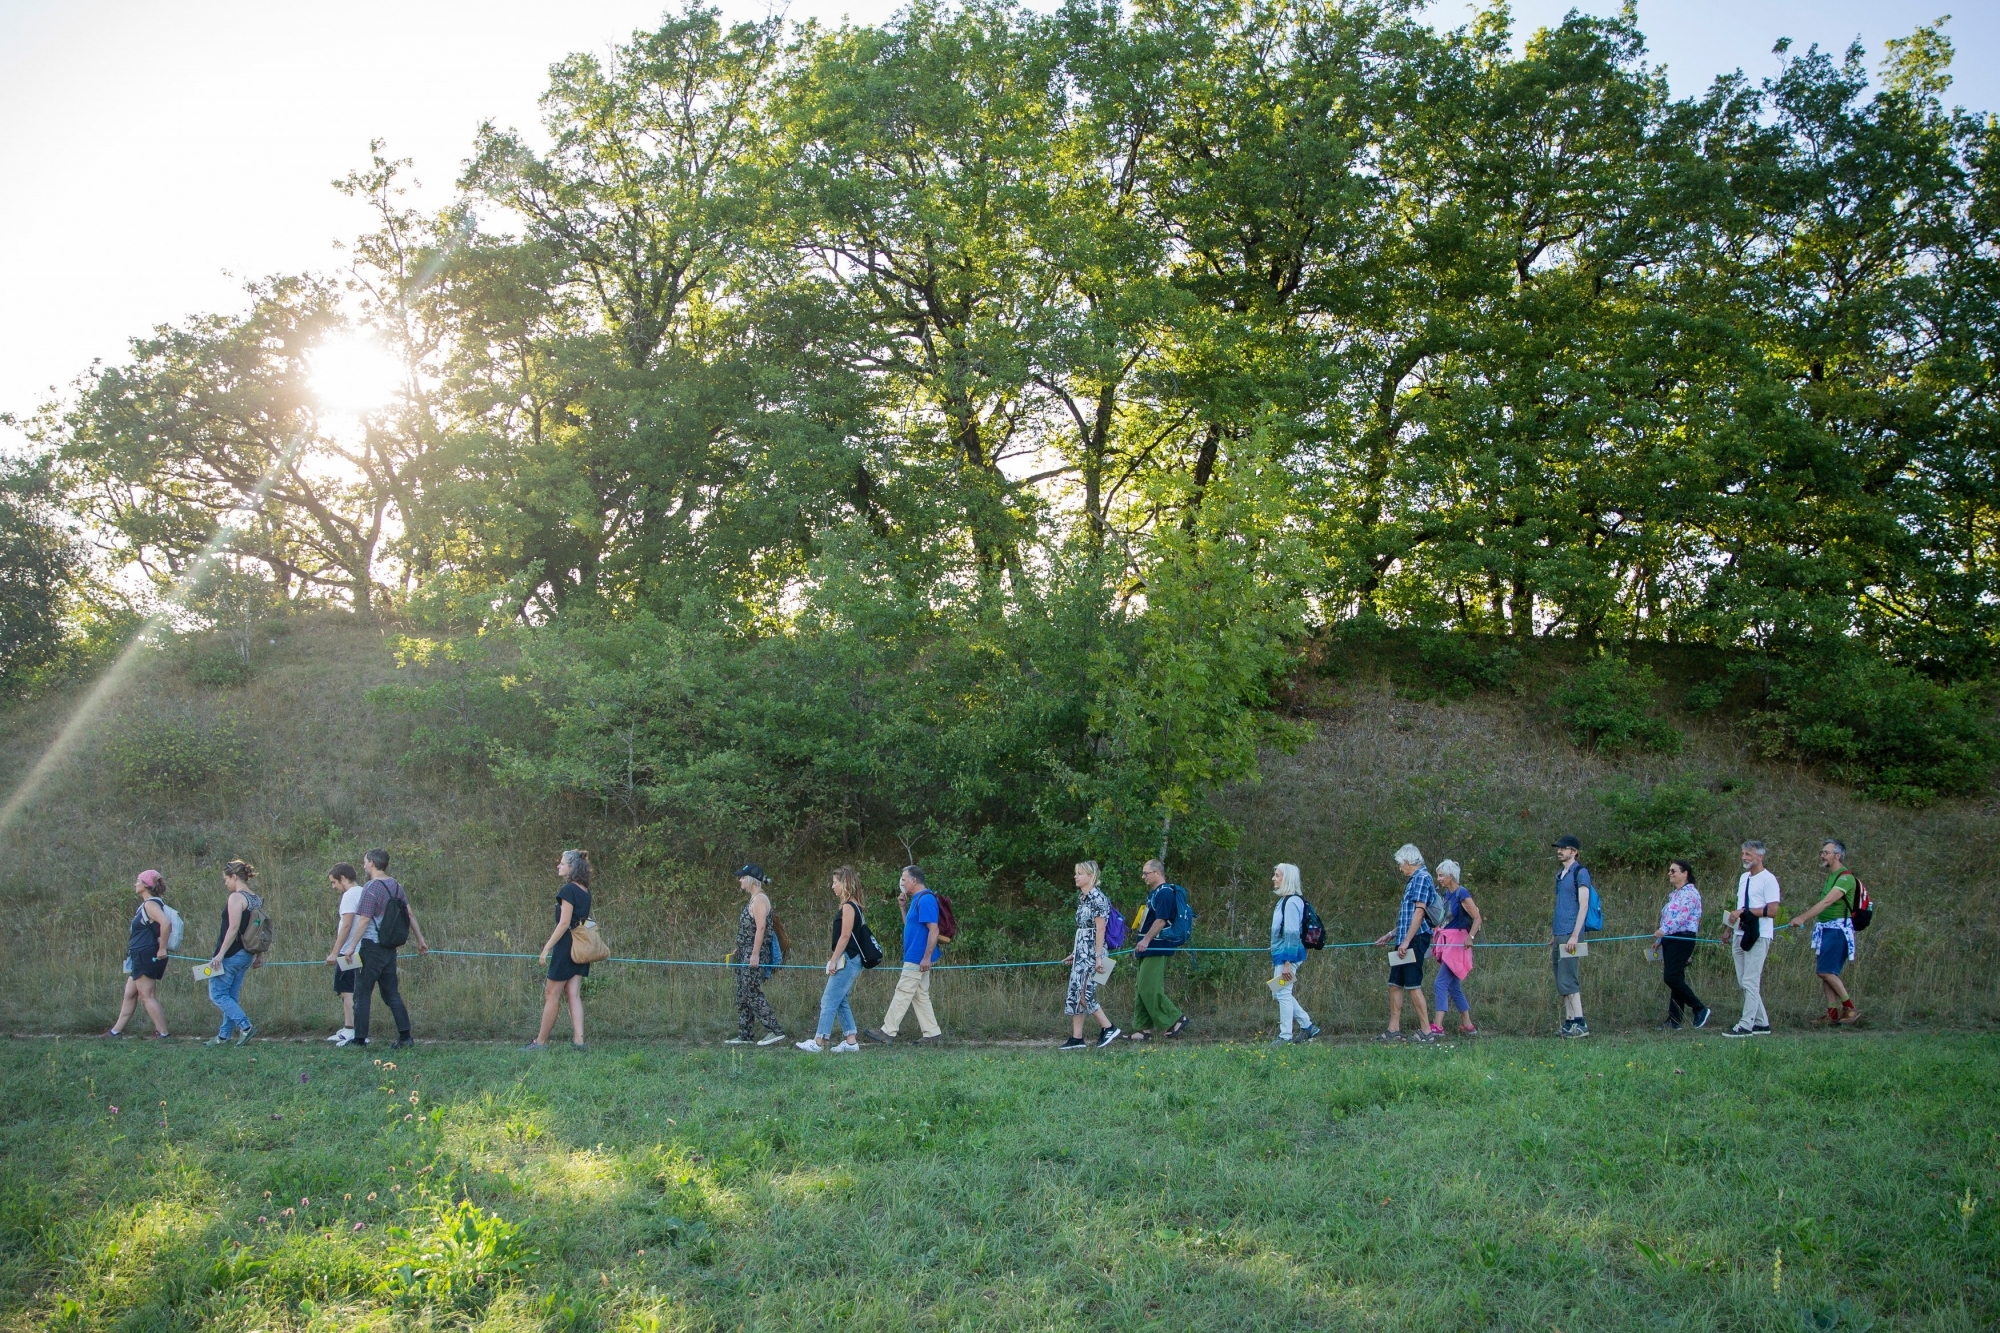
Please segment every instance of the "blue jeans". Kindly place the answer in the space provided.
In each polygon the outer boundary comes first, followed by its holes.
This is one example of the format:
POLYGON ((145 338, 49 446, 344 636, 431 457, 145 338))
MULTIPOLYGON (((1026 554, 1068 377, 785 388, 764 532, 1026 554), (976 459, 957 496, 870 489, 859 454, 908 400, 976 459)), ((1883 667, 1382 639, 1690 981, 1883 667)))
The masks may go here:
POLYGON ((253 1026, 238 1000, 244 979, 254 962, 254 956, 243 950, 223 960, 221 972, 208 980, 209 997, 222 1014, 222 1021, 217 1034, 219 1038, 227 1037, 232 1026, 248 1032, 253 1026))
POLYGON ((1434 982, 1435 998, 1435 1008, 1440 1017, 1452 1006, 1461 1012, 1469 1014, 1469 1004, 1462 988, 1461 979, 1449 967, 1440 963, 1434 982))
POLYGON ((843 1034, 852 1035, 857 1033, 858 1027, 849 1003, 849 995, 863 968, 859 957, 848 956, 841 967, 826 980, 821 1001, 816 1034, 823 1041, 831 1035, 834 1019, 838 1019, 843 1034))

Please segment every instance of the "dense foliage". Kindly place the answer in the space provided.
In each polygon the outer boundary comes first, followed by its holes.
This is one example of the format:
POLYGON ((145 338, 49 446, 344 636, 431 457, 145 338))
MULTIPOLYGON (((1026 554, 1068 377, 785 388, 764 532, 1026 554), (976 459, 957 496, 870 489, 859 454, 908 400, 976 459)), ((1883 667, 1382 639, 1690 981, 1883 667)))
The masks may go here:
MULTIPOLYGON (((1503 7, 1441 33, 1405 4, 1303 0, 1075 1, 1048 15, 1002 3, 917 4, 883 27, 736 25, 693 7, 612 52, 558 63, 543 102, 547 145, 486 126, 451 207, 432 217, 403 206, 399 164, 380 155, 345 185, 380 215, 344 279, 284 278, 255 287, 250 311, 160 330, 36 427, 78 506, 121 558, 172 581, 230 524, 232 559, 285 598, 392 607, 446 635, 513 625, 510 643, 431 645, 430 740, 525 784, 596 798, 638 823, 918 840, 993 869, 1059 844, 1124 854, 1202 820, 1201 793, 1252 771, 1291 644, 1357 621, 1427 634, 1422 675, 1448 693, 1505 678, 1515 657, 1448 638, 1700 643, 1756 678, 1770 747, 1821 762, 1875 794, 1916 801, 1982 788, 1996 756, 1980 685, 2000 621, 1993 392, 2000 335, 2000 129, 1946 102, 1950 45, 1935 25, 1891 45, 1872 87, 1862 51, 1785 53, 1780 73, 1673 99, 1631 19, 1573 16, 1514 50, 1503 7), (401 387, 357 425, 334 417, 312 392, 313 347, 349 323, 374 331, 404 366, 401 387)), ((1566 705, 1581 740, 1610 748, 1672 748, 1678 736, 1641 698, 1649 679, 1602 658, 1566 705)))

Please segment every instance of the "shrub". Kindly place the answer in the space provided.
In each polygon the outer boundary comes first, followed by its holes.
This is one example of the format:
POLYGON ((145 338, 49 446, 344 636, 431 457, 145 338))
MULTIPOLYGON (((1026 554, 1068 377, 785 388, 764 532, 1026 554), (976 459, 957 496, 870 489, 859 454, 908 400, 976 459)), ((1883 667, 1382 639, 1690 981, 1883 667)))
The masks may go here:
POLYGON ((1975 795, 1985 790, 2000 759, 2000 745, 1989 700, 1976 684, 1942 685, 1860 647, 1844 647, 1769 665, 1770 707, 1752 715, 1765 754, 1823 764, 1831 775, 1873 800, 1920 807, 1946 796, 1975 795))
POLYGON ((228 775, 238 739, 234 722, 229 718, 207 719, 185 711, 172 712, 133 722, 107 745, 106 756, 121 785, 134 792, 177 794, 209 789, 228 775))
POLYGON ((1635 867, 1660 868, 1673 858, 1695 860, 1706 842, 1705 826, 1720 803, 1721 798, 1685 774, 1644 789, 1627 780, 1595 793, 1613 819, 1613 833, 1601 843, 1600 851, 1606 860, 1635 867))
POLYGON ((198 684, 221 687, 238 686, 247 682, 253 674, 251 664, 243 654, 233 648, 211 648, 191 658, 188 669, 190 678, 198 684))
POLYGON ((1684 741, 1680 731, 1654 712, 1655 694, 1660 682, 1648 666, 1634 667, 1623 658, 1608 655, 1595 658, 1552 696, 1575 743, 1610 754, 1638 751, 1678 753, 1684 741))
POLYGON ((520 1228, 466 1200, 455 1206, 439 1205, 427 1225, 414 1229, 393 1228, 386 1291, 398 1301, 444 1311, 471 1312, 485 1305, 497 1291, 524 1278, 536 1253, 524 1242, 520 1228))

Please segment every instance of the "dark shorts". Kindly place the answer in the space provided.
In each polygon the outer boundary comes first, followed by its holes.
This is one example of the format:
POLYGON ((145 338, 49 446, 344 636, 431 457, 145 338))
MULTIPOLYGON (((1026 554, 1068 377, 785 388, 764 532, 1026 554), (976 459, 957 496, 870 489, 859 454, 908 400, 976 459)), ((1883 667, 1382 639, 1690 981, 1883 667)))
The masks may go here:
POLYGON ((164 977, 169 960, 152 954, 133 954, 128 956, 131 967, 131 976, 135 978, 147 978, 157 980, 164 977))
POLYGON ((1423 966, 1431 941, 1431 934, 1421 931, 1411 945, 1416 960, 1412 963, 1390 966, 1388 986, 1408 990, 1421 990, 1423 986, 1423 966))
POLYGON ((1840 931, 1828 929, 1821 932, 1816 969, 1818 973, 1839 975, 1848 961, 1846 936, 1840 931))
POLYGON ((1562 946, 1566 942, 1566 938, 1560 941, 1552 941, 1551 954, 1557 992, 1564 996, 1580 994, 1579 958, 1564 952, 1562 946))
POLYGON ((361 969, 343 970, 336 965, 333 977, 333 990, 336 995, 354 994, 357 980, 361 969))

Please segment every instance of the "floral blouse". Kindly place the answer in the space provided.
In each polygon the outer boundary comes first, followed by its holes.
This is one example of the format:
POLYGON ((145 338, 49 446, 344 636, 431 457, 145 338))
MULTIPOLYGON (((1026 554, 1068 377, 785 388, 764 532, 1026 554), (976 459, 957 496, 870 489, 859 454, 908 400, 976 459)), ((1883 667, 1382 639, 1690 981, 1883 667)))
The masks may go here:
POLYGON ((1672 893, 1662 909, 1659 928, 1663 934, 1698 934, 1703 909, 1701 897, 1696 886, 1691 883, 1672 893))

